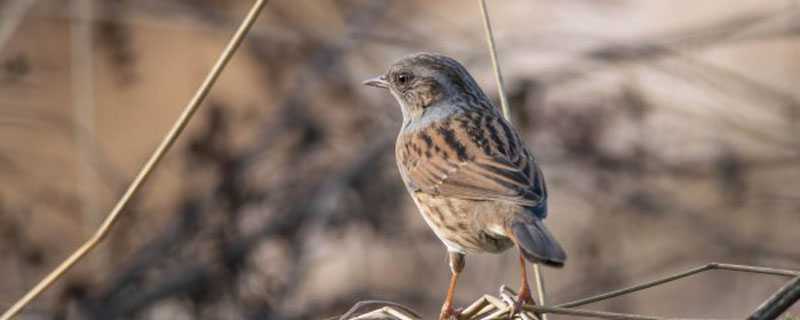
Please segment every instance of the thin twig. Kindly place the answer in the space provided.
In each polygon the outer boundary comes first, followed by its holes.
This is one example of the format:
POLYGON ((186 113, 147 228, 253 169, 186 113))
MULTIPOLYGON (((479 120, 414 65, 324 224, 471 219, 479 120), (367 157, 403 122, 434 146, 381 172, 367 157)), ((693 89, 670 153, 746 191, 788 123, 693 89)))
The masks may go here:
POLYGON ((485 295, 480 298, 462 310, 461 316, 466 318, 470 318, 474 315, 480 313, 480 311, 484 309, 489 303, 486 297, 489 295, 485 295))
MULTIPOLYGON (((500 296, 505 303, 507 307, 511 308, 510 307, 515 305, 520 302, 517 298, 518 294, 513 290, 504 285, 502 285, 500 289, 500 296)), ((540 320, 543 314, 536 312, 536 314, 532 315, 526 312, 520 312, 516 315, 522 320, 540 320)))
POLYGON ((800 276, 800 271, 762 267, 757 267, 745 265, 728 264, 720 263, 712 263, 707 266, 712 269, 716 269, 742 272, 753 273, 766 274, 771 275, 791 277, 800 276))
POLYGON ((495 44, 493 34, 486 7, 485 0, 479 0, 488 45, 490 50, 490 54, 497 84, 501 107, 504 117, 511 123, 511 118, 510 111, 505 94, 502 75, 500 69, 497 57, 495 44))
MULTIPOLYGON (((539 304, 545 306, 543 305, 547 305, 546 298, 545 300, 546 294, 544 284, 544 280, 542 272, 539 264, 533 264, 534 277, 536 285, 537 294, 539 299, 539 304)), ((547 314, 543 314, 540 316, 543 320, 547 320, 547 314)))
POLYGON ((776 318, 779 316, 800 299, 800 275, 785 285, 757 308, 747 320, 771 320, 776 318))
POLYGON ((665 320, 670 319, 675 320, 675 318, 668 318, 652 316, 648 316, 633 314, 617 313, 601 311, 587 310, 552 307, 529 305, 525 304, 522 308, 529 311, 545 314, 546 313, 570 315, 589 318, 620 320, 665 320))
POLYGON ((555 307, 566 308, 579 306, 604 300, 623 295, 642 290, 690 276, 699 273, 710 270, 726 270, 744 272, 765 274, 783 276, 799 276, 800 272, 788 270, 729 264, 711 263, 706 265, 694 268, 666 277, 625 288, 570 302, 557 305, 555 307))
POLYGON ((388 306, 360 315, 352 320, 386 320, 390 319, 405 320, 420 320, 420 318, 411 316, 402 312, 397 309, 388 306))
POLYGON ((365 306, 378 304, 379 305, 395 307, 400 309, 405 312, 410 314, 417 318, 420 318, 420 316, 407 306, 395 302, 383 300, 366 300, 364 301, 359 301, 344 314, 337 319, 340 320, 346 320, 351 319, 356 312, 365 306))
POLYGON ((57 280, 104 239, 133 195, 137 192, 153 170, 177 139, 210 90, 218 77, 239 46, 268 0, 257 0, 253 6, 226 47, 208 75, 173 126, 131 183, 126 191, 113 208, 92 237, 82 245, 55 269, 51 272, 1 316, 0 320, 9 320, 18 313, 28 304, 57 280))

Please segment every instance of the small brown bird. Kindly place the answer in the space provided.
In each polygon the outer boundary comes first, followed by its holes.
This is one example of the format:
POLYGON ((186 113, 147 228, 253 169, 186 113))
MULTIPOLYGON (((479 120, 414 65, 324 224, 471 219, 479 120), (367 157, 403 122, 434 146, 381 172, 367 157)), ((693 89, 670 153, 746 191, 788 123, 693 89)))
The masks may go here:
POLYGON ((520 303, 533 302, 527 281, 525 260, 556 267, 564 266, 566 254, 541 221, 547 216, 547 193, 543 174, 516 131, 503 117, 464 67, 454 59, 437 54, 419 53, 401 59, 390 67, 387 74, 365 81, 366 85, 388 89, 400 104, 403 116, 403 124, 396 143, 396 160, 403 180, 424 219, 447 248, 452 276, 446 299, 439 319, 457 317, 452 301, 457 279, 465 264, 464 255, 468 253, 485 252, 497 253, 516 245, 520 255, 521 274, 520 303))

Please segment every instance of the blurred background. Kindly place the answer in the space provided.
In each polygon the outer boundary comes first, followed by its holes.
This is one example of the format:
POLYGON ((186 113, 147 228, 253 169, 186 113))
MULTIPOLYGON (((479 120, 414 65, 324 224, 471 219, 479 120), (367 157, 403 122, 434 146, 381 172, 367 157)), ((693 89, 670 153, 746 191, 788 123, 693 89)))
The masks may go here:
MULTIPOLYGON (((438 313, 450 277, 444 247, 423 222, 402 185, 394 161, 393 142, 402 117, 391 95, 359 84, 402 56, 423 50, 444 53, 462 61, 492 97, 497 97, 477 1, 280 1, 270 2, 191 124, 102 245, 25 311, 21 319, 317 319, 341 314, 360 299, 385 299, 409 305, 430 319, 438 313)), ((631 1, 627 0, 512 1, 488 1, 514 121, 548 177, 551 211, 547 223, 570 255, 566 268, 544 272, 550 303, 563 302, 714 262, 800 269, 800 0, 631 1)), ((194 92, 253 1, 187 0, 42 1, 0 0, 0 257, 0 306, 5 309, 91 235, 194 92)), ((679 317, 743 318, 787 279, 719 271, 698 276, 586 307, 599 310, 679 317)), ((518 287, 517 258, 511 250, 503 255, 470 255, 456 295, 457 305, 465 305, 505 284, 518 287)))

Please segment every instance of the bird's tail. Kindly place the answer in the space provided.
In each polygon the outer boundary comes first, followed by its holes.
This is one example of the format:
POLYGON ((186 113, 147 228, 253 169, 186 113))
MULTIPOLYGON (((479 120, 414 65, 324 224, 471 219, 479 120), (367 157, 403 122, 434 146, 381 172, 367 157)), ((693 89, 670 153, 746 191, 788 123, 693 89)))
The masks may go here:
POLYGON ((550 233, 540 219, 535 218, 533 219, 518 219, 512 222, 510 227, 517 244, 520 248, 523 255, 530 263, 540 263, 554 267, 562 267, 566 259, 566 254, 559 244, 550 233))

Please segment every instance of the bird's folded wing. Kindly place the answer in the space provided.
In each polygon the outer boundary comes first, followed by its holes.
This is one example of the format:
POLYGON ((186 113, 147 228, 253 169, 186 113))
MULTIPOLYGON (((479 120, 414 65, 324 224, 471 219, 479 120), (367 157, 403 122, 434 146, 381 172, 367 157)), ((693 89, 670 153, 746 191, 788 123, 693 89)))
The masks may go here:
POLYGON ((413 167, 407 168, 407 176, 418 190, 432 194, 466 199, 483 200, 503 200, 526 206, 539 206, 543 198, 543 186, 535 186, 543 180, 530 175, 537 175, 538 170, 530 170, 530 166, 536 166, 530 158, 524 159, 516 166, 501 156, 495 156, 482 154, 472 159, 463 161, 451 158, 445 159, 440 157, 420 158, 413 167))

